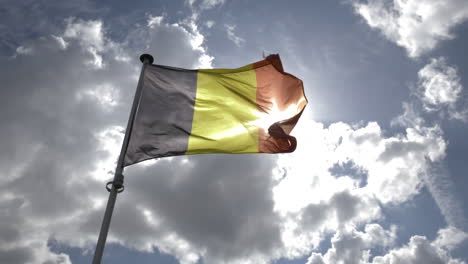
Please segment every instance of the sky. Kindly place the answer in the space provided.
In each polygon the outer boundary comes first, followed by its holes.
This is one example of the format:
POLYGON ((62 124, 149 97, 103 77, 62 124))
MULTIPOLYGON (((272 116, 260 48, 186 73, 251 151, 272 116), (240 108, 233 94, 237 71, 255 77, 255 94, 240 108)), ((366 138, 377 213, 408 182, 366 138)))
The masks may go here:
POLYGON ((125 191, 118 196, 102 263, 229 264, 233 263, 312 264, 347 263, 385 264, 396 263, 468 263, 468 186, 467 167, 468 143, 465 138, 468 131, 468 2, 464 0, 378 0, 302 1, 230 0, 138 1, 108 0, 0 0, 0 224, 0 263, 16 264, 33 263, 91 263, 108 195, 104 185, 112 178, 141 67, 139 54, 152 53, 156 64, 185 68, 235 68, 261 60, 268 54, 280 54, 285 70, 303 80, 309 104, 293 132, 299 142, 296 151, 290 154, 206 155, 181 156, 148 161, 125 168, 125 191))

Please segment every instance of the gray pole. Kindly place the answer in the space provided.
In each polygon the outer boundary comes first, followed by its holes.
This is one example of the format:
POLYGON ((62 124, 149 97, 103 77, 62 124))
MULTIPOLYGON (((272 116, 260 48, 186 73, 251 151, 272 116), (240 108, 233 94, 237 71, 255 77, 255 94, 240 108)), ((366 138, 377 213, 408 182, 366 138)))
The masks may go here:
POLYGON ((110 193, 99 236, 97 243, 92 264, 100 264, 102 257, 113 211, 118 193, 122 192, 124 188, 123 184, 124 180, 123 171, 124 167, 123 164, 128 145, 133 124, 140 99, 143 85, 142 80, 144 70, 147 64, 152 64, 154 60, 152 56, 148 54, 144 54, 140 56, 140 60, 143 64, 141 71, 130 114, 127 125, 125 136, 123 141, 119 158, 117 164, 113 181, 107 183, 106 188, 110 193))

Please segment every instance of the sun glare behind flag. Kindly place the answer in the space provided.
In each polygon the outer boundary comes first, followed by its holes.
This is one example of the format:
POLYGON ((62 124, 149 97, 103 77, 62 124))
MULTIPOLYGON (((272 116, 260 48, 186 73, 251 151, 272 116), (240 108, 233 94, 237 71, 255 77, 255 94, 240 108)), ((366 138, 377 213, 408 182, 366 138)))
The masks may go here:
POLYGON ((296 147, 296 139, 289 135, 299 118, 307 102, 301 80, 283 71, 281 61, 278 55, 270 55, 264 60, 235 69, 208 69, 190 70, 158 65, 148 65, 144 68, 140 82, 142 89, 134 121, 130 132, 130 138, 123 166, 134 164, 148 159, 171 156, 212 153, 277 153, 292 152, 296 147))

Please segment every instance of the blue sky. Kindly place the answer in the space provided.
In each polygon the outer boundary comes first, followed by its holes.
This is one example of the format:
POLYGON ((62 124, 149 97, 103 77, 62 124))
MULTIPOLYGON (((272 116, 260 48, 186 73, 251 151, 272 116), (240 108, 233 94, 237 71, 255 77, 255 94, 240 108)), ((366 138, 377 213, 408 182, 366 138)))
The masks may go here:
POLYGON ((125 171, 125 191, 118 196, 103 263, 273 263, 277 264, 364 263, 468 263, 467 185, 466 169, 468 118, 467 87, 468 3, 463 0, 428 0, 256 1, 238 0, 134 1, 24 1, 3 0, 0 9, 0 75, 2 95, 0 99, 0 147, 0 263, 87 263, 91 261, 107 197, 104 185, 112 176, 141 66, 138 58, 141 53, 152 53, 157 64, 188 68, 235 68, 260 60, 264 54, 279 53, 286 71, 303 80, 309 103, 293 134, 299 139, 295 153, 276 155, 202 155, 158 159, 129 167, 125 171))

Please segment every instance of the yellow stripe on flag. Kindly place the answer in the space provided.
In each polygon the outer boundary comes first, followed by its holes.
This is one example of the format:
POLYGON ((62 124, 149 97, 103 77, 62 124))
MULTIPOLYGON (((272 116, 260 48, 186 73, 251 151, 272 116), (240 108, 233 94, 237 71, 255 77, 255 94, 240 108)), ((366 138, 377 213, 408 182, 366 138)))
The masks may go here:
POLYGON ((206 70, 199 70, 197 76, 197 87, 191 133, 188 142, 187 154, 218 153, 255 153, 259 151, 258 146, 258 128, 253 124, 258 118, 258 113, 256 101, 257 83, 255 69, 254 71, 251 65, 238 69, 230 70, 226 69, 206 70))

